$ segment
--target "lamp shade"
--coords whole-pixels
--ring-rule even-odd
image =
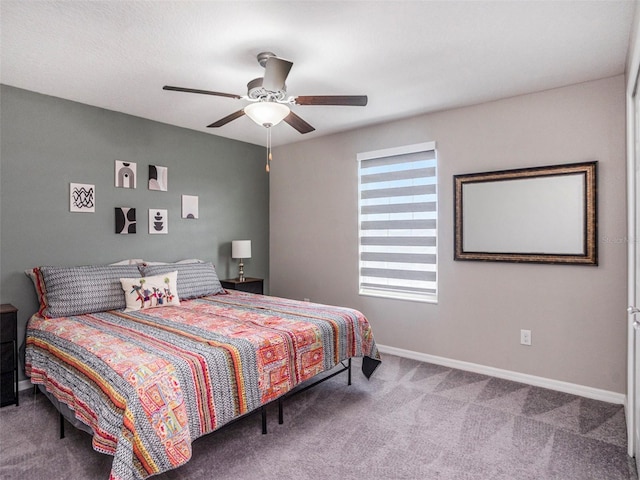
[[[232,243],[232,258],[241,258],[239,259],[251,258],[251,240],[233,240]]]
[[[286,105],[270,101],[263,101],[247,105],[244,109],[245,114],[258,124],[266,127],[270,127],[278,124],[290,113],[290,109]]]

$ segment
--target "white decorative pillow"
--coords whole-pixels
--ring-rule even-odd
[[[151,266],[164,265],[181,264],[204,263],[204,261],[199,259],[186,259],[175,262],[150,261],[140,259],[137,263],[143,266]]]
[[[125,294],[126,304],[125,312],[158,307],[162,307],[176,305],[180,305],[180,301],[177,292],[177,271],[165,273],[161,275],[132,278],[119,278]]]
[[[142,263],[143,263],[144,259],[126,259],[113,263],[109,264],[112,265],[136,265]]]

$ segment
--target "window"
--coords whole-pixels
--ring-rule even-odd
[[[434,142],[425,143],[358,154],[359,205],[359,294],[432,302],[437,302],[437,161]]]

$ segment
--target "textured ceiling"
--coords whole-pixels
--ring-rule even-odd
[[[5,84],[187,128],[262,145],[266,142],[266,131],[245,116],[215,130],[205,126],[247,105],[247,101],[162,90],[164,84],[245,95],[247,81],[264,74],[254,56],[265,49],[294,62],[287,84],[289,95],[367,94],[370,100],[366,107],[294,106],[294,111],[317,129],[303,136],[283,122],[272,130],[274,146],[382,122],[606,77],[623,73],[636,1],[615,1],[518,1],[308,1],[288,2],[266,1],[0,1],[1,45],[0,81]]]

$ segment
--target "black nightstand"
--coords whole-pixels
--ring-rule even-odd
[[[228,289],[241,291],[258,294],[263,294],[263,279],[255,278],[245,277],[245,281],[241,282],[237,279],[228,279],[220,281],[223,288]]]
[[[0,407],[12,404],[19,405],[18,390],[18,362],[17,339],[17,308],[10,304],[0,304]]]

